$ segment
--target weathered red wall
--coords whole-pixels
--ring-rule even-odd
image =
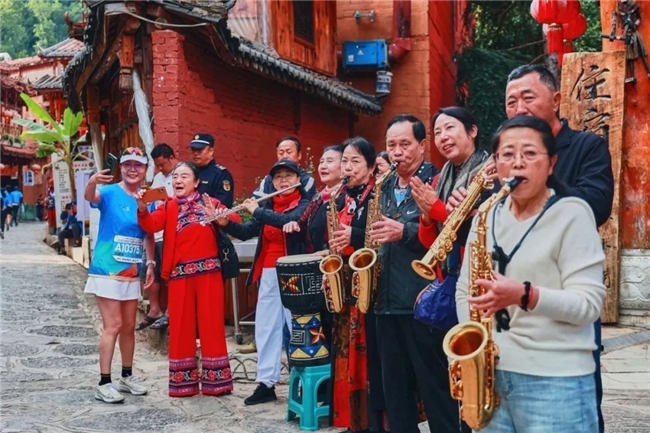
[[[244,70],[230,66],[217,59],[213,50],[202,41],[193,40],[173,31],[154,31],[152,36],[154,72],[153,95],[154,135],[156,142],[166,142],[176,150],[181,159],[190,159],[189,142],[195,132],[208,132],[216,138],[215,155],[217,162],[227,167],[235,178],[235,197],[250,193],[255,185],[255,179],[265,175],[275,161],[275,141],[284,135],[296,135],[310,152],[316,165],[323,146],[347,139],[349,132],[348,112],[330,105],[320,100]],[[303,166],[309,165],[305,158],[307,149],[303,149]]]
[[[354,132],[369,139],[382,151],[385,147],[384,141],[385,125],[394,115],[410,112],[423,120],[429,133],[431,114],[441,107],[455,104],[455,66],[453,62],[453,54],[455,45],[454,2],[450,0],[436,1],[413,0],[411,4],[411,19],[412,51],[400,60],[399,64],[390,65],[393,76],[391,94],[385,99],[384,112],[379,116],[369,116],[361,115],[354,127]],[[345,2],[337,2],[337,43],[340,47],[346,41],[377,39],[390,39],[392,35],[393,2],[386,0],[354,0]],[[343,77],[365,92],[374,94],[375,75],[356,73]],[[358,24],[353,17],[356,10],[363,12],[374,10],[376,14],[375,22],[371,23],[366,17]],[[427,158],[440,167],[444,161],[434,146],[427,146]]]
[[[640,58],[636,60],[635,67],[636,84],[625,84],[625,100],[622,162],[621,193],[621,241],[623,249],[650,249],[650,145],[650,96],[650,80]],[[646,44],[650,44],[650,1],[637,1],[642,19],[639,31]],[[616,10],[617,0],[603,0],[601,4],[601,19],[603,23],[603,32],[607,34],[611,33],[611,23],[612,11]],[[603,51],[615,49],[620,50],[625,49],[622,42],[610,43],[608,39],[603,39]],[[618,34],[622,35],[622,25],[618,21]]]

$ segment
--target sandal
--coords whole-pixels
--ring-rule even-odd
[[[151,329],[156,330],[166,330],[169,325],[169,317],[165,314],[164,314],[154,322],[150,327]]]
[[[138,331],[145,329],[155,324],[162,316],[155,318],[146,315],[144,319],[136,326],[135,330]]]

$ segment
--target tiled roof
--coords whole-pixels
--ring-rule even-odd
[[[382,112],[382,106],[377,98],[362,92],[353,87],[342,82],[336,78],[330,77],[310,70],[273,55],[245,39],[240,39],[238,51],[235,55],[243,66],[256,72],[271,76],[277,80],[292,87],[296,87],[307,92],[328,100],[335,105],[351,108],[364,113],[375,114]]]
[[[20,67],[27,66],[35,65],[41,63],[42,59],[37,56],[30,56],[32,57],[21,58],[3,61],[4,62],[0,62],[0,70],[7,71],[15,71],[20,69]]]
[[[30,159],[35,158],[37,152],[33,149],[31,149],[9,145],[2,144],[0,147],[3,156],[9,156],[17,158],[25,158]]]
[[[62,90],[63,86],[62,85],[62,76],[53,76],[49,75],[45,75],[31,85],[36,90]]]
[[[36,95],[31,85],[28,83],[23,82],[18,79],[9,76],[4,74],[0,74],[0,86],[3,91],[9,89],[13,89],[18,92],[25,92],[31,96]]]
[[[38,56],[42,58],[70,58],[74,57],[77,53],[83,49],[84,43],[75,39],[69,38],[49,47],[44,49],[39,52]]]
[[[376,97],[364,93],[334,77],[315,72],[284,59],[247,40],[232,35],[223,17],[225,12],[233,5],[234,1],[194,0],[148,0],[162,5],[168,11],[215,23],[213,28],[217,31],[227,49],[240,67],[326,100],[332,104],[352,111],[373,114],[381,113],[384,108]],[[85,0],[92,12],[89,16],[89,24],[84,34],[85,48],[78,52],[66,68],[63,85],[70,106],[81,108],[74,86],[77,79],[92,57],[98,29],[104,27],[96,25],[97,19],[102,20],[100,8],[95,7],[101,4],[103,0]]]

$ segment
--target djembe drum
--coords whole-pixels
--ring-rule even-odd
[[[289,354],[289,365],[294,366],[315,366],[329,363],[329,345],[324,334],[321,319],[321,312],[325,305],[325,299],[322,288],[323,275],[319,268],[321,258],[316,256],[304,254],[283,257],[277,260],[276,265],[282,303],[292,313],[292,323],[291,336],[288,350]]]

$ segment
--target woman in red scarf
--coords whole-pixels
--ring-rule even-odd
[[[228,395],[233,389],[233,385],[225,337],[224,316],[224,288],[218,255],[216,224],[200,225],[201,221],[209,216],[227,209],[217,200],[204,194],[202,198],[196,190],[199,182],[198,172],[193,163],[181,162],[174,168],[172,184],[176,198],[170,198],[150,214],[140,192],[137,200],[138,208],[138,223],[145,232],[152,234],[164,229],[161,277],[169,282],[169,396],[174,397],[197,395],[199,391],[206,395]],[[197,369],[196,348],[196,331],[197,321],[201,340],[202,372]],[[229,216],[232,221],[242,221],[236,213]]]
[[[372,144],[363,138],[358,137],[345,141],[341,164],[342,175],[349,177],[346,187],[337,200],[340,229],[330,241],[329,246],[342,254],[345,265],[346,296],[349,301],[334,318],[333,334],[333,426],[347,428],[349,432],[381,431],[381,412],[383,408],[383,396],[380,371],[376,347],[376,339],[373,313],[362,314],[357,308],[351,295],[351,279],[352,273],[348,265],[350,255],[356,250],[364,247],[368,206],[368,201],[375,183],[374,173],[376,156]]]
[[[259,384],[254,393],[244,401],[246,405],[254,405],[276,400],[275,385],[280,380],[283,328],[285,322],[291,330],[290,313],[282,304],[275,264],[280,257],[304,253],[304,237],[299,234],[283,234],[282,227],[288,222],[298,220],[305,211],[309,200],[301,200],[302,196],[299,189],[291,189],[264,202],[261,207],[254,199],[247,199],[242,204],[253,217],[244,225],[225,220],[219,220],[225,231],[239,239],[246,240],[258,236],[258,242],[251,272],[247,281],[247,286],[259,280],[259,288],[255,316],[255,339],[258,355],[256,382]],[[278,191],[300,183],[300,169],[294,161],[287,159],[282,159],[273,166],[270,172],[274,188]]]

